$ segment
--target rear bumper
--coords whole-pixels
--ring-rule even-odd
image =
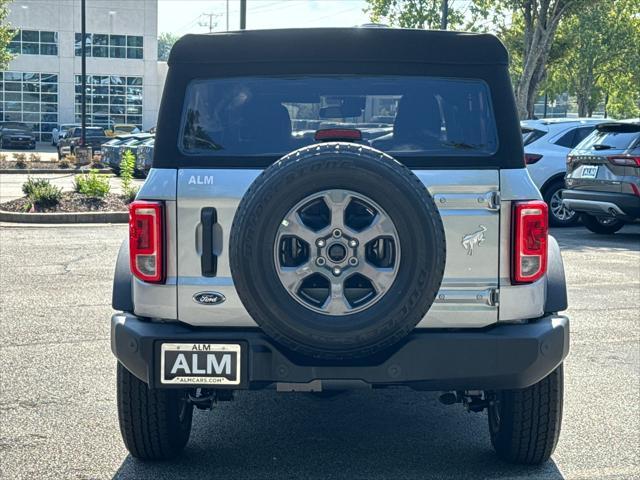
[[[564,190],[562,196],[564,204],[575,211],[600,216],[609,216],[618,217],[622,219],[634,219],[640,217],[640,197],[633,195],[620,193],[602,192],[584,190]]]
[[[549,315],[527,324],[505,324],[479,330],[432,331],[416,330],[392,350],[367,359],[351,362],[333,363],[298,357],[286,351],[257,329],[191,327],[180,323],[156,323],[142,320],[132,314],[118,313],[112,316],[111,331],[111,347],[114,354],[127,369],[154,388],[171,388],[159,382],[160,365],[159,356],[160,344],[164,342],[241,343],[244,349],[243,361],[247,363],[241,389],[259,389],[274,384],[306,383],[319,380],[326,382],[359,382],[376,386],[405,385],[424,390],[485,390],[522,388],[532,385],[546,376],[562,362],[569,352],[569,318],[557,315]]]

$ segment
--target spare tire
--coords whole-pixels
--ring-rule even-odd
[[[444,228],[437,207],[424,185],[410,170],[387,154],[366,146],[340,142],[314,145],[290,153],[266,169],[252,184],[238,206],[230,234],[230,267],[237,292],[246,309],[268,336],[291,350],[315,358],[346,359],[367,356],[388,348],[406,336],[424,316],[434,301],[443,277],[446,253]]]

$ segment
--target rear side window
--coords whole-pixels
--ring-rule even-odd
[[[636,126],[628,124],[617,127],[602,127],[595,130],[576,147],[577,149],[598,150],[607,150],[609,149],[624,150],[634,147],[640,140],[640,126]]]
[[[496,152],[497,136],[488,87],[480,80],[398,76],[324,76],[246,77],[223,78],[192,81],[187,91],[182,124],[180,147],[185,154],[212,156],[264,156],[283,155],[293,150],[316,142],[315,135],[318,130],[333,128],[359,130],[365,143],[394,154],[415,156],[430,155],[470,155],[487,156]]]
[[[583,127],[579,128],[575,128],[571,129],[559,138],[555,143],[556,144],[568,148],[573,148],[577,145],[587,136],[593,131],[594,127]]]
[[[542,137],[548,132],[545,131],[527,127],[522,127],[522,135],[523,145],[526,146],[532,143]]]

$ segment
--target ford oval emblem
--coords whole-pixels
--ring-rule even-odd
[[[193,300],[197,303],[203,305],[217,305],[223,303],[226,299],[224,295],[218,292],[214,292],[210,291],[211,292],[199,292],[193,295]]]

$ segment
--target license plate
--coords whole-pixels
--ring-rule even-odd
[[[241,346],[237,344],[183,343],[162,343],[161,348],[161,384],[191,384],[214,385],[239,385],[241,381]]]
[[[596,178],[598,170],[598,166],[582,166],[581,178]]]

